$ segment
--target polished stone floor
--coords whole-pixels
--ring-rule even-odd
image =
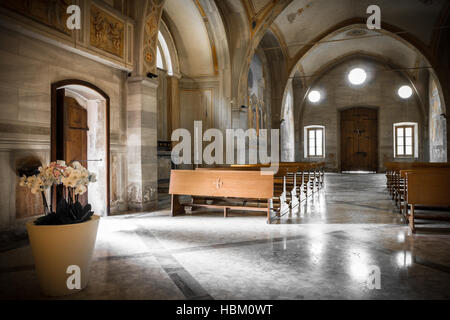
[[[384,175],[355,175],[327,174],[324,189],[303,203],[298,213],[283,216],[277,224],[267,225],[264,216],[233,213],[225,220],[220,213],[201,213],[173,218],[168,216],[168,209],[158,212],[103,218],[100,224],[90,282],[86,290],[65,298],[70,299],[450,299],[450,224],[439,222],[418,222],[418,233],[412,236],[393,205],[385,187]],[[30,246],[22,244],[16,248],[0,252],[0,299],[46,299],[40,293],[31,257]],[[380,289],[370,289],[367,284],[368,274],[374,270],[380,270]]]

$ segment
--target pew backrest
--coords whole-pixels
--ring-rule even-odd
[[[220,170],[172,170],[170,181],[169,194],[174,195],[208,196],[217,197],[228,197],[258,199],[272,199],[274,191],[273,188],[274,182],[274,178],[272,174],[262,174],[258,171],[242,171]]]
[[[399,171],[401,179],[402,178],[406,178],[407,174],[414,173],[450,173],[450,168],[416,168],[412,169],[403,169]]]
[[[413,205],[419,204],[423,205],[442,206],[450,206],[450,173],[446,172],[407,172],[407,203]]]

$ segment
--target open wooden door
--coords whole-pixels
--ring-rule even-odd
[[[377,110],[369,108],[354,108],[341,111],[341,171],[377,171],[378,165],[378,141],[377,118]]]
[[[73,160],[85,160],[80,162],[84,167],[88,166],[87,160],[95,161],[88,164],[94,164],[91,169],[98,175],[98,181],[95,186],[90,188],[91,198],[91,204],[98,209],[96,214],[108,215],[110,211],[111,194],[110,155],[110,100],[107,94],[99,88],[89,82],[73,79],[51,83],[51,161],[64,160],[68,163]],[[91,115],[88,109],[83,108],[76,100],[66,96],[76,97],[66,91],[69,90],[78,93],[83,97],[87,97],[82,93],[90,91],[90,96],[95,96],[98,110],[98,119],[91,124],[88,120]],[[52,194],[52,211],[56,209],[56,200],[62,196],[60,188]],[[96,126],[94,132],[88,129],[88,124]],[[84,199],[78,199],[87,204],[88,197],[87,192]],[[105,167],[96,165],[101,161],[105,161]]]
[[[64,97],[64,159],[68,165],[74,161],[78,161],[85,167],[87,167],[87,132],[89,129],[87,123],[87,110],[78,104],[78,103],[74,98],[68,97]],[[86,205],[88,202],[87,192],[79,197],[79,201],[82,205]]]
[[[65,89],[58,89],[56,92],[56,101],[57,105],[56,112],[56,120],[55,137],[56,142],[54,146],[55,150],[56,160],[64,160],[68,165],[74,161],[78,161],[85,167],[87,167],[87,149],[88,144],[87,135],[88,127],[87,110],[84,108],[73,98],[65,96]],[[62,189],[57,187],[56,197],[52,199],[53,209],[56,210],[56,205],[62,196]],[[88,192],[79,197],[79,202],[83,205],[88,204]]]

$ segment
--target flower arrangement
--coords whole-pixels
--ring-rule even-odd
[[[20,180],[20,185],[24,187],[28,187],[33,194],[41,193],[44,207],[45,215],[36,220],[34,224],[41,225],[55,225],[80,223],[89,220],[93,213],[89,204],[83,207],[78,200],[80,195],[84,194],[87,190],[88,183],[96,182],[96,177],[94,173],[90,172],[77,161],[75,161],[70,165],[66,165],[65,161],[57,161],[43,167],[39,167],[39,174],[28,176],[24,175]],[[50,188],[53,193],[53,186],[62,186],[62,196],[57,205],[56,212],[51,212],[47,203],[45,191]]]

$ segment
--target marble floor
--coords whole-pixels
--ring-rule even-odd
[[[158,212],[101,218],[90,282],[87,289],[64,299],[450,299],[450,225],[442,222],[417,222],[418,232],[412,235],[394,206],[387,192],[383,175],[327,174],[324,189],[303,203],[299,213],[283,216],[277,224],[267,225],[262,215],[233,213],[225,220],[220,213],[199,213],[178,217],[169,217],[167,209]],[[0,299],[46,299],[40,293],[29,247],[26,243],[0,253]],[[380,288],[371,289],[367,284],[368,274],[374,270],[380,271]]]

